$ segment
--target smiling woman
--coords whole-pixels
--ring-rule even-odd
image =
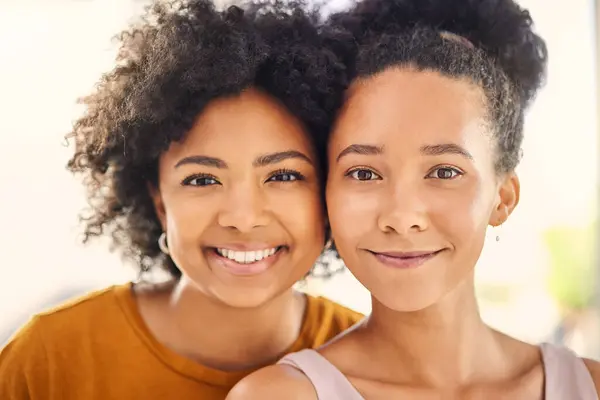
[[[489,124],[485,119],[487,112],[481,105],[482,91],[457,80],[453,81],[435,72],[390,68],[360,81],[355,87],[345,106],[331,140],[330,153],[332,157],[357,143],[367,143],[382,150],[376,154],[347,154],[331,165],[328,187],[328,197],[331,221],[335,233],[337,248],[347,264],[356,266],[353,272],[379,300],[394,309],[412,311],[427,308],[454,285],[469,275],[482,245],[487,224],[498,225],[507,217],[499,213],[511,211],[518,201],[518,182],[512,174],[496,179],[496,166],[489,152],[495,151],[488,132],[480,130]],[[350,227],[342,229],[343,222],[356,215],[365,216]],[[394,268],[411,268],[407,276],[398,275]],[[426,118],[435,105],[436,118]],[[350,195],[357,201],[345,201]],[[376,267],[384,278],[374,273]],[[495,206],[499,207],[500,212],[492,212]]]
[[[343,400],[415,398],[560,399],[597,400],[600,387],[600,363],[582,359],[569,350],[549,344],[531,345],[491,328],[481,318],[475,292],[475,269],[483,248],[488,226],[498,226],[508,220],[520,201],[520,182],[515,169],[520,160],[525,113],[544,80],[547,57],[546,44],[534,31],[531,15],[512,0],[363,0],[331,17],[324,30],[332,34],[335,48],[342,51],[353,79],[331,135],[328,150],[329,165],[326,194],[328,213],[337,250],[351,272],[371,292],[372,314],[362,323],[317,350],[308,349],[287,356],[278,363],[249,376],[231,391],[228,400],[282,398],[293,392],[296,399]]]
[[[321,201],[317,151],[299,120],[275,99],[261,90],[255,88],[246,90],[238,96],[216,99],[205,108],[183,140],[172,144],[158,159],[158,185],[150,191],[164,232],[162,241],[168,248],[169,256],[190,282],[205,294],[231,306],[242,307],[256,307],[290,287],[305,275],[322,251],[325,240],[323,208]]]
[[[325,299],[307,296],[292,290],[293,284],[307,275],[323,251],[328,236],[323,199],[325,147],[333,115],[341,100],[346,75],[333,53],[323,47],[315,25],[316,16],[302,4],[258,3],[219,12],[209,0],[157,1],[141,22],[121,35],[122,45],[116,68],[102,79],[96,92],[84,100],[87,113],[76,122],[70,137],[75,141],[75,153],[69,164],[69,171],[83,176],[90,202],[90,212],[83,218],[86,240],[105,235],[112,237],[114,246],[139,266],[141,282],[112,287],[33,318],[0,353],[0,398],[17,399],[197,398],[222,400],[233,385],[256,368],[272,363],[288,352],[318,346],[359,320],[362,316]],[[156,285],[144,278],[156,269],[170,272],[170,281]]]

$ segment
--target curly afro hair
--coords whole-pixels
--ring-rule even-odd
[[[532,31],[533,23],[530,14],[511,0],[364,0],[355,3],[349,10],[336,13],[330,16],[326,23],[327,44],[347,64],[349,76],[353,79],[371,76],[391,66],[405,66],[419,70],[433,70],[450,77],[465,79],[481,87],[487,100],[488,117],[497,145],[496,169],[500,173],[513,171],[520,161],[523,136],[524,113],[544,81],[547,61],[547,49],[544,41]]]
[[[344,65],[322,44],[318,29],[319,10],[298,2],[284,4],[278,0],[234,6],[220,12],[210,0],[190,0],[186,1],[157,2],[148,8],[140,21],[119,35],[120,47],[115,68],[101,79],[94,93],[82,100],[87,112],[74,124],[73,131],[66,137],[74,140],[75,152],[67,167],[71,172],[82,175],[90,204],[89,213],[81,216],[85,225],[83,241],[105,234],[111,235],[113,246],[138,265],[141,274],[157,268],[165,268],[176,280],[182,274],[170,258],[161,253],[157,243],[162,230],[148,190],[148,184],[156,186],[158,158],[173,141],[181,141],[197,116],[209,102],[220,97],[238,94],[247,88],[256,87],[278,99],[304,124],[325,169],[325,149],[332,119],[341,102],[346,83]]]

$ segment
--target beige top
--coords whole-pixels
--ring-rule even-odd
[[[592,377],[583,361],[569,349],[549,344],[540,344],[545,374],[545,400],[599,400]],[[292,366],[303,372],[313,384],[319,400],[365,400],[344,375],[332,364],[314,350],[308,349],[285,356],[279,363]]]

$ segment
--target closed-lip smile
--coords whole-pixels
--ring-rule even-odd
[[[409,251],[383,251],[379,252],[368,250],[379,262],[389,267],[400,269],[413,269],[419,267],[436,256],[445,249],[441,249],[439,250]]]

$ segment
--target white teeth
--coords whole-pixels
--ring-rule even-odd
[[[234,251],[231,257],[231,255],[227,258],[231,258],[233,259],[237,262],[241,263],[245,262],[245,253],[243,252],[238,252]]]
[[[228,249],[222,248],[217,248],[217,253],[224,257],[235,261],[239,263],[252,263],[273,255],[277,252],[277,248],[265,249],[266,250],[248,251],[247,252],[241,251],[236,251]]]

